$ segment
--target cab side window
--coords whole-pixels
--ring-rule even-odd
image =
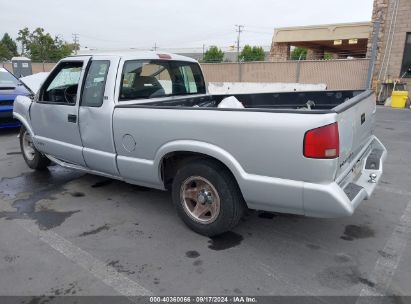
[[[102,106],[104,98],[105,85],[110,64],[110,61],[106,60],[93,60],[90,65],[88,71],[84,84],[81,100],[81,106],[94,107],[98,107]]]
[[[65,104],[74,105],[76,102],[77,94],[81,73],[83,62],[62,62],[59,66],[53,73],[44,85],[39,97],[39,101],[43,102],[59,104]]]
[[[122,101],[137,99],[146,99],[170,96],[181,96],[193,94],[204,94],[206,90],[203,76],[199,65],[196,63],[182,61],[162,60],[157,60],[131,60],[124,63],[121,81],[120,95],[119,100]]]

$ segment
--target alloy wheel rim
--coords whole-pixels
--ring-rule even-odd
[[[35,151],[33,142],[31,137],[28,131],[26,130],[23,135],[22,141],[23,147],[23,152],[26,158],[31,161],[34,159],[35,155]]]
[[[210,224],[216,220],[220,212],[220,198],[217,191],[211,182],[204,178],[199,176],[192,176],[185,180],[181,186],[180,197],[184,210],[188,216],[196,222],[203,224]]]

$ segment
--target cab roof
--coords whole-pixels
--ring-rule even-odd
[[[86,56],[97,57],[109,56],[110,57],[118,57],[125,60],[137,60],[152,59],[150,60],[158,59],[171,60],[193,62],[198,62],[194,59],[189,57],[165,52],[143,51],[139,51],[131,50],[129,51],[82,51],[80,54],[69,56],[69,58],[82,57]]]

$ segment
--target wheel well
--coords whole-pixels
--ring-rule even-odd
[[[232,176],[236,180],[233,174],[229,168],[225,164],[219,160],[215,158],[205,154],[195,152],[183,151],[177,152],[172,152],[164,156],[161,163],[161,173],[164,184],[166,189],[170,189],[175,175],[180,167],[189,162],[195,159],[205,159],[210,160],[217,163],[226,169]]]

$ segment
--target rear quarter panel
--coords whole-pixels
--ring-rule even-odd
[[[335,114],[325,114],[321,115],[239,111],[200,110],[164,109],[134,108],[116,108],[114,112],[114,135],[117,154],[140,159],[154,160],[163,146],[174,141],[190,141],[207,143],[218,147],[232,155],[238,162],[244,171],[251,174],[303,181],[329,181],[335,168],[334,161],[321,160],[321,167],[317,161],[303,157],[303,139],[307,130],[331,123],[335,121]],[[127,151],[123,144],[123,136],[129,133],[136,141],[135,151]]]
[[[278,193],[279,204],[287,204],[294,210],[302,210],[302,184],[295,185],[304,181],[328,183],[334,178],[337,160],[320,160],[308,159],[303,156],[303,141],[306,130],[335,122],[335,114],[301,114],[262,112],[256,112],[243,110],[235,111],[191,109],[129,108],[115,108],[113,121],[116,150],[118,154],[118,166],[121,175],[128,179],[152,186],[162,184],[159,167],[162,159],[166,153],[177,151],[193,151],[209,155],[220,160],[232,171],[238,182],[245,198],[251,200],[266,196],[265,201],[275,201],[273,194],[260,192],[260,185],[273,183],[290,185],[289,194]],[[134,150],[130,150],[128,143],[131,136],[135,142]]]

